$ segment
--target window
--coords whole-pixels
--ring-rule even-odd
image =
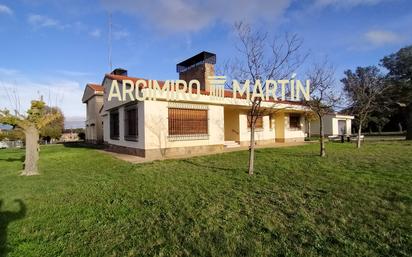
[[[208,110],[175,108],[168,108],[168,120],[169,128],[168,126],[169,136],[202,135],[208,135]]]
[[[294,129],[301,129],[300,122],[300,115],[298,114],[290,114],[289,117],[289,128]]]
[[[114,111],[110,112],[110,138],[116,140],[120,139],[119,138],[119,113],[117,109],[116,111]]]
[[[124,131],[124,135],[125,140],[132,141],[137,141],[138,139],[138,110],[136,105],[131,105],[133,106],[125,107],[124,116],[124,126],[125,124]]]
[[[262,116],[258,116],[255,125],[255,129],[263,129],[263,118]],[[251,127],[251,121],[250,123],[252,116],[248,115],[247,118],[247,125],[250,130]],[[255,118],[256,120],[256,117],[252,117]]]

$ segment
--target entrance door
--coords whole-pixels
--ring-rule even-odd
[[[239,125],[239,117],[240,113],[239,110],[229,108],[225,108],[224,111],[224,140],[227,141],[239,141],[240,136]]]
[[[345,135],[346,133],[346,120],[338,120],[338,135]]]

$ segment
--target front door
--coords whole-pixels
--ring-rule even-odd
[[[344,120],[338,120],[338,135],[345,135],[346,133],[346,121]]]

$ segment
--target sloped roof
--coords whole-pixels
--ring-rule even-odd
[[[91,98],[96,95],[103,95],[104,91],[104,87],[98,84],[90,83],[88,83],[85,88],[82,99],[82,102],[85,103]]]
[[[105,92],[104,91],[104,87],[100,85],[96,84],[93,84],[90,83],[86,85],[88,86],[94,90],[95,91]]]

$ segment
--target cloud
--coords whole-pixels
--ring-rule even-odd
[[[82,116],[72,116],[70,117],[65,117],[65,122],[64,126],[66,129],[83,128],[85,127],[85,118]]]
[[[101,30],[99,29],[95,29],[91,31],[90,30],[89,34],[91,37],[100,38],[101,34]]]
[[[144,19],[152,24],[159,29],[171,32],[183,32],[198,31],[216,22],[222,22],[231,24],[236,21],[243,20],[243,21],[252,22],[259,19],[271,20],[272,21],[282,16],[285,11],[290,5],[293,0],[280,0],[276,1],[270,0],[257,0],[253,1],[247,0],[229,0],[225,1],[217,0],[211,0],[207,1],[199,0],[159,0],[145,1],[123,0],[101,0],[104,6],[111,11],[119,11],[128,13]]]
[[[60,77],[56,78],[52,77],[39,79],[31,79],[20,72],[18,77],[13,75],[0,77],[0,109],[6,108],[10,110],[19,109],[19,113],[25,113],[29,107],[31,99],[39,99],[42,95],[44,100],[48,105],[60,107],[66,117],[81,116],[83,117],[85,113],[85,108],[81,101],[84,88],[79,82],[74,79]]]
[[[383,30],[370,30],[364,34],[364,37],[367,42],[375,46],[380,46],[390,44],[398,43],[402,42],[404,38],[399,34],[394,33],[394,32]]]
[[[28,16],[27,20],[30,25],[37,29],[42,28],[51,28],[63,30],[64,29],[70,29],[70,30],[75,32],[88,34],[90,36],[96,38],[100,38],[101,34],[101,30],[96,28],[94,29],[80,21],[78,21],[70,23],[63,23],[59,20],[51,18],[47,16],[38,14],[32,14]]]
[[[119,40],[129,37],[130,33],[126,30],[124,29],[120,29],[118,30],[114,30],[113,33],[113,37],[115,40]]]
[[[0,76],[15,76],[19,74],[19,71],[15,69],[4,68],[0,67]]]
[[[2,14],[13,15],[13,11],[7,6],[6,5],[0,4],[0,14]]]
[[[345,8],[349,8],[364,5],[375,5],[388,0],[315,0],[314,5],[316,7],[328,7]]]
[[[80,71],[64,70],[57,70],[57,73],[60,74],[65,75],[63,76],[74,77],[81,77],[90,76],[93,74],[89,72]]]
[[[37,14],[32,14],[28,16],[28,23],[37,28],[45,27],[46,28],[55,28],[62,29],[66,26],[63,25],[57,20],[50,18],[49,17]]]

